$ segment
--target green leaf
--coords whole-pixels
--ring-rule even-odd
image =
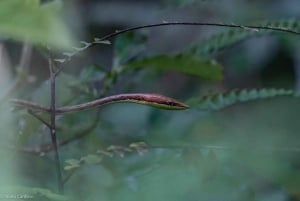
[[[277,32],[272,30],[256,29],[244,29],[230,28],[230,29],[221,33],[216,34],[192,46],[187,52],[192,52],[196,55],[201,56],[206,56],[217,53],[219,51],[227,47],[237,43],[248,38],[252,36],[260,36]],[[267,26],[277,28],[283,28],[287,30],[298,31],[300,30],[300,21],[292,19],[281,19],[281,20],[261,22],[256,24],[258,26]]]
[[[0,36],[10,38],[15,40],[24,41],[34,44],[44,44],[57,49],[68,49],[72,46],[72,41],[71,36],[67,28],[62,21],[59,16],[58,10],[60,10],[61,1],[57,0],[39,6],[39,1],[35,0],[2,0],[0,3]]]
[[[79,160],[83,161],[88,164],[97,164],[101,162],[102,161],[102,157],[94,154],[90,154],[88,155],[83,157]]]
[[[129,33],[125,33],[116,38],[116,39],[114,43],[115,54],[118,60],[122,61],[125,60],[125,61],[135,56],[136,56],[137,53],[140,53],[140,50],[143,49],[144,45],[147,40],[147,35],[141,32],[127,32]]]
[[[65,161],[67,163],[71,165],[79,165],[80,164],[80,160],[74,159],[69,159]]]
[[[81,163],[81,161],[76,159],[69,159],[65,161],[65,163],[69,164],[65,166],[64,169],[65,170],[72,170],[72,169],[80,167]]]
[[[83,68],[81,72],[80,73],[79,77],[82,83],[83,82],[90,82],[102,80],[104,78],[106,69],[103,69],[105,68],[99,65],[96,64]]]
[[[191,99],[193,100],[188,101],[188,105],[195,108],[203,110],[219,110],[226,107],[239,103],[244,102],[256,100],[270,98],[280,96],[291,96],[298,97],[298,95],[295,91],[291,90],[281,89],[254,89],[250,90],[244,90],[238,91],[236,90],[224,93],[219,93],[211,95],[204,96],[199,98]]]
[[[127,68],[134,68],[151,67],[155,68],[159,70],[175,70],[187,74],[202,77],[200,78],[215,80],[221,80],[223,76],[222,75],[222,69],[220,65],[213,60],[193,57],[194,56],[180,54],[180,55],[173,56],[161,55],[143,59],[141,60],[131,62],[127,64]]]
[[[93,43],[98,44],[112,45],[110,44],[112,43],[108,40],[102,40],[98,38],[94,38],[94,39]]]

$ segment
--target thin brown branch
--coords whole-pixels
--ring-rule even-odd
[[[50,82],[50,93],[51,97],[50,116],[50,132],[52,143],[52,145],[54,149],[55,160],[57,176],[58,188],[59,193],[63,193],[64,192],[64,188],[61,170],[61,167],[59,157],[57,141],[56,136],[56,100],[55,81],[55,74],[53,65],[52,58],[50,51],[49,52],[49,57],[48,62],[49,62]]]
[[[107,35],[99,39],[101,41],[107,40],[121,34],[132,31],[142,29],[154,27],[169,26],[179,25],[184,26],[211,26],[220,27],[237,28],[251,30],[253,31],[266,30],[276,31],[283,32],[300,35],[300,32],[285,28],[272,26],[268,26],[250,25],[227,24],[225,23],[213,23],[193,22],[162,22],[164,23],[159,23],[146,25],[133,27],[117,31],[113,33]]]
[[[55,72],[54,75],[56,78],[62,70],[64,68],[61,66],[59,67],[58,68]]]
[[[179,22],[175,21],[177,22],[169,22],[157,23],[139,26],[132,27],[126,29],[118,30],[114,32],[97,39],[97,41],[106,41],[119,35],[129,32],[137,30],[156,27],[169,26],[209,26],[220,27],[235,28],[253,31],[257,32],[260,30],[268,30],[272,31],[283,32],[293,34],[300,35],[300,32],[290,29],[282,27],[273,26],[251,25],[244,25],[232,24],[220,23],[198,22]],[[66,57],[68,58],[58,59],[57,58],[58,62],[60,60],[63,62],[69,60],[76,55],[82,51],[93,46],[97,44],[99,44],[99,42],[91,42],[86,48],[82,48],[79,50]]]
[[[49,128],[51,128],[51,125],[47,122],[41,117],[33,111],[32,110],[28,110],[28,113],[35,117],[37,119]]]

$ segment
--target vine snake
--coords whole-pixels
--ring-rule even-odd
[[[55,111],[58,115],[59,114],[70,112],[74,112],[84,110],[91,109],[105,105],[120,102],[124,102],[142,104],[162,109],[171,110],[183,110],[189,108],[189,106],[172,98],[157,94],[132,93],[127,94],[122,94],[114,95],[110,96],[84,103],[76,105],[57,107]],[[13,103],[17,106],[26,108],[35,111],[51,113],[51,108],[46,106],[41,105],[33,102],[17,99],[12,99],[12,103]]]

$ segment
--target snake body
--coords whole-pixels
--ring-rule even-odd
[[[121,102],[134,103],[147,105],[158,108],[169,110],[180,110],[187,109],[189,106],[183,103],[169,97],[164,96],[159,94],[154,94],[132,93],[122,94],[114,95],[110,96],[84,103],[76,105],[59,107],[56,108],[56,113],[59,114],[70,112],[74,112],[84,110],[90,109],[101,106],[114,103]],[[15,105],[23,107],[35,111],[45,112],[50,113],[52,108],[28,101],[16,99],[11,100]]]

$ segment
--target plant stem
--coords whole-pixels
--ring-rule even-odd
[[[51,125],[45,120],[33,111],[32,110],[28,110],[29,115],[30,114],[41,122],[50,129],[51,127]]]
[[[282,32],[293,34],[300,35],[299,31],[283,27],[276,26],[272,25],[246,25],[221,23],[205,22],[180,22],[174,21],[176,22],[166,22],[150,24],[138,26],[133,27],[115,31],[115,32],[106,35],[100,38],[96,41],[92,42],[84,48],[75,52],[70,56],[68,56],[64,58],[56,59],[59,60],[65,60],[60,62],[61,64],[65,61],[70,61],[72,57],[73,57],[78,54],[82,51],[95,45],[99,43],[98,41],[105,41],[125,33],[137,30],[149,28],[167,26],[208,26],[221,27],[236,28],[241,29],[258,32],[258,31],[263,30]]]
[[[56,124],[55,120],[56,114],[56,100],[55,81],[55,77],[56,79],[55,73],[53,68],[53,64],[51,54],[49,51],[49,61],[48,59],[49,64],[50,78],[51,102],[50,111],[51,109],[50,132],[52,143],[52,147],[53,145],[54,151],[55,159],[57,176],[58,188],[59,193],[63,193],[64,191],[63,181],[62,176],[60,164],[58,149],[57,141],[56,136]]]
[[[100,38],[99,41],[104,41],[127,32],[142,29],[154,27],[169,26],[179,25],[184,26],[208,26],[223,27],[236,28],[248,30],[252,31],[267,30],[282,32],[290,33],[293,34],[300,35],[300,32],[286,28],[282,27],[271,26],[253,25],[245,25],[233,24],[219,23],[199,22],[165,22],[161,23],[158,23],[145,25],[133,27],[116,31],[112,33]]]

